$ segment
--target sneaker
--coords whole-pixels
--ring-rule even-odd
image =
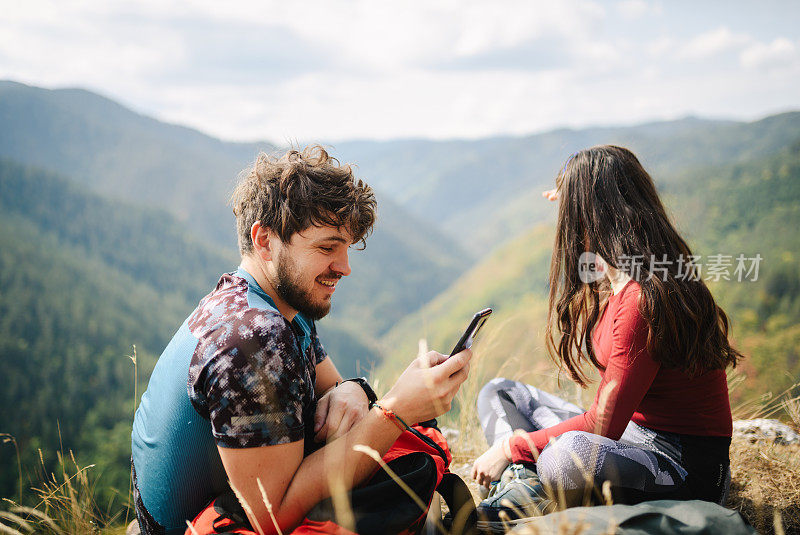
[[[477,506],[478,520],[478,528],[482,531],[492,533],[504,533],[511,527],[526,518],[546,514],[552,507],[552,501],[548,498],[540,481],[534,465],[528,465],[512,463],[506,468],[498,482],[493,483],[489,491],[489,495]]]

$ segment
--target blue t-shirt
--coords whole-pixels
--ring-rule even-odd
[[[214,291],[207,295],[180,328],[159,358],[135,415],[132,436],[132,454],[139,492],[144,505],[153,518],[170,533],[184,533],[187,519],[191,520],[215,497],[228,489],[227,477],[216,447],[244,448],[287,443],[305,439],[306,452],[313,446],[313,418],[316,405],[314,390],[316,365],[327,356],[316,334],[315,324],[298,313],[291,323],[279,313],[272,300],[246,271],[240,268],[236,272],[223,275]]]

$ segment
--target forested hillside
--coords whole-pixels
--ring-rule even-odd
[[[106,484],[118,489],[126,488],[134,384],[132,360],[126,358],[137,346],[141,390],[158,355],[181,321],[230,263],[230,258],[193,240],[165,213],[110,201],[92,195],[49,173],[0,161],[0,357],[6,381],[0,396],[0,431],[12,434],[20,446],[26,488],[39,480],[32,471],[40,461],[37,449],[41,447],[47,470],[52,470],[57,449],[74,450],[82,462],[98,464]],[[17,485],[17,463],[12,445],[4,443],[0,457],[0,496],[14,496]]]
[[[733,335],[742,349],[750,358],[742,367],[748,373],[747,390],[756,393],[787,388],[800,378],[800,219],[800,136],[791,146],[774,155],[733,165],[701,169],[683,176],[667,190],[673,199],[672,205],[685,232],[696,244],[696,248],[707,255],[714,254],[732,255],[731,279],[712,283],[711,288],[733,320]],[[740,254],[747,258],[762,257],[756,281],[740,282],[733,272]],[[757,276],[754,271],[749,278]]]

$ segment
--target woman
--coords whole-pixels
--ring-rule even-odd
[[[601,380],[596,398],[588,412],[526,384],[499,378],[488,383],[478,396],[478,413],[490,448],[474,462],[473,475],[483,486],[501,480],[478,509],[490,522],[500,520],[503,512],[513,518],[531,507],[546,511],[548,497],[571,506],[597,500],[604,481],[609,481],[614,503],[633,503],[655,499],[700,499],[722,503],[729,485],[729,449],[732,427],[725,368],[736,364],[742,355],[728,344],[728,317],[717,305],[692,260],[692,252],[670,222],[651,178],[631,151],[617,146],[600,146],[574,153],[557,177],[557,188],[544,196],[560,201],[556,236],[550,275],[550,308],[547,335],[549,352],[580,386],[588,385],[583,368],[587,361],[600,370]]]

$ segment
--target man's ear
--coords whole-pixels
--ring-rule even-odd
[[[270,239],[272,232],[268,227],[263,227],[259,221],[255,221],[251,227],[250,235],[254,251],[262,260],[267,261],[272,260],[272,254],[270,242]]]

